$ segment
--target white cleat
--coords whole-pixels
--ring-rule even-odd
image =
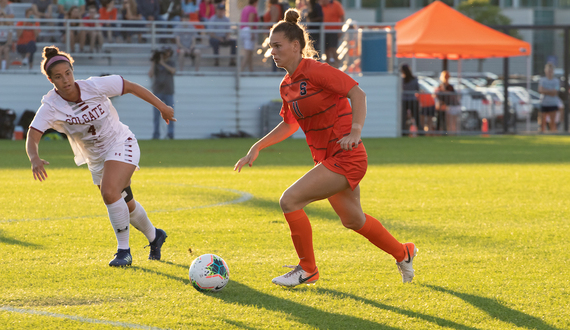
[[[416,248],[414,243],[404,243],[404,247],[406,251],[406,256],[404,260],[400,262],[396,262],[399,271],[402,276],[403,283],[411,282],[414,277],[413,260],[417,253],[418,249]]]
[[[272,281],[274,284],[289,287],[293,287],[302,284],[311,284],[316,282],[319,278],[319,273],[317,268],[315,268],[315,271],[311,273],[304,271],[300,265],[295,266],[283,266],[294,269],[289,272],[281,276],[274,278]]]

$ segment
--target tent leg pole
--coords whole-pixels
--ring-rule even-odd
[[[503,113],[503,132],[504,134],[508,133],[509,113],[509,96],[508,92],[509,78],[509,58],[505,56],[503,63],[503,83],[504,87],[503,94],[504,92]]]

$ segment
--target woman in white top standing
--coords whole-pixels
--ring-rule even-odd
[[[557,132],[556,121],[556,115],[559,110],[559,108],[562,103],[558,95],[560,87],[560,81],[554,77],[554,65],[551,63],[546,63],[544,71],[546,75],[539,80],[538,92],[541,93],[541,131],[543,134],[546,130],[546,125],[549,121],[549,128],[551,132]]]
[[[73,60],[70,55],[60,51],[56,46],[45,47],[43,52],[42,71],[55,88],[42,97],[42,103],[31,124],[27,139],[26,150],[31,163],[34,179],[41,181],[48,179],[44,166],[50,163],[39,157],[38,148],[43,132],[51,128],[67,135],[78,166],[86,163],[92,175],[93,181],[99,188],[118,242],[118,250],[109,266],[127,266],[132,264],[129,243],[129,223],[148,237],[150,248],[149,260],[161,260],[161,248],[167,236],[163,230],[154,227],[142,206],[134,200],[130,186],[131,178],[139,163],[140,151],[136,138],[126,125],[120,122],[118,113],[108,98],[130,93],[158,108],[166,122],[175,121],[173,108],[166,105],[147,89],[135,83],[130,82],[117,75],[101,77],[92,77],[86,80],[75,80],[73,72]]]

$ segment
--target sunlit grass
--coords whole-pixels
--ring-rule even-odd
[[[570,139],[566,137],[529,137],[377,139],[364,140],[371,160],[368,172],[361,184],[363,210],[379,219],[399,241],[414,241],[420,249],[415,265],[416,275],[413,285],[403,285],[392,258],[371,245],[363,237],[343,227],[326,201],[316,202],[305,209],[313,225],[315,251],[321,277],[316,285],[284,290],[271,284],[271,279],[288,271],[280,266],[296,263],[296,255],[278,201],[281,192],[311,167],[311,159],[304,141],[289,140],[263,151],[255,165],[237,174],[231,170],[235,161],[247,151],[253,140],[173,141],[141,141],[142,156],[141,171],[135,173],[132,185],[135,198],[146,208],[154,224],[168,232],[161,262],[147,260],[146,238],[136,230],[131,231],[132,268],[116,269],[106,266],[115,251],[116,242],[100,196],[87,169],[75,167],[67,142],[45,141],[40,144],[40,155],[50,162],[47,182],[34,182],[21,142],[0,141],[0,266],[0,307],[26,310],[21,312],[0,309],[0,329],[112,329],[137,325],[175,329],[570,329],[567,311],[570,266],[565,245],[569,241]],[[187,273],[191,260],[203,253],[214,253],[226,259],[232,277],[227,287],[218,294],[201,294],[189,285]],[[231,203],[248,194],[253,198],[239,203]]]

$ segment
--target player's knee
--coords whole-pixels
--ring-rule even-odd
[[[341,221],[344,227],[345,227],[352,230],[357,230],[361,229],[366,221],[364,214],[360,215],[362,216],[351,215],[349,216],[345,216],[341,217]]]
[[[282,195],[279,201],[280,206],[282,210],[284,213],[288,213],[296,210],[295,208],[295,204],[291,194],[286,191],[285,191]]]
[[[114,189],[110,189],[103,186],[101,188],[101,195],[103,199],[104,203],[108,205],[114,203],[120,199],[122,194],[118,191]]]

